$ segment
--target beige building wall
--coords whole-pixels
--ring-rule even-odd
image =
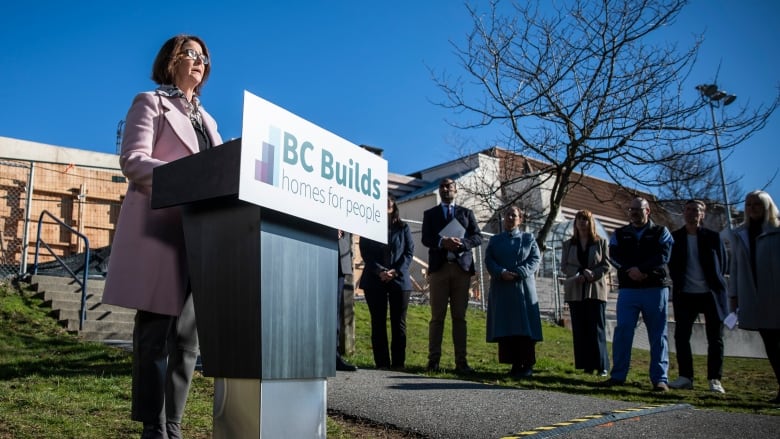
[[[85,236],[91,249],[105,247],[111,243],[122,198],[127,190],[127,183],[119,168],[117,155],[94,152],[43,144],[0,136],[0,235],[3,264],[33,264],[39,223],[41,240],[47,244],[57,256],[62,257],[84,252],[84,241],[76,235],[69,233],[48,215],[41,213],[46,212]],[[42,251],[40,262],[52,260],[51,256]]]

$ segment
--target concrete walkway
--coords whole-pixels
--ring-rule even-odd
[[[337,376],[328,380],[328,410],[389,426],[428,438],[471,438],[478,439],[533,437],[600,438],[654,437],[707,438],[780,438],[780,416],[740,414],[696,409],[688,404],[674,404],[655,406],[546,391],[486,385],[467,381],[433,378],[399,372],[362,369],[356,372],[338,372]]]

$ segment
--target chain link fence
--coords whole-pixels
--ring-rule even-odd
[[[7,279],[30,272],[34,261],[39,218],[44,209],[88,238],[94,260],[89,272],[99,274],[104,271],[122,200],[127,184],[119,169],[104,169],[81,166],[7,160],[0,160],[0,196],[3,202],[0,206],[0,279]],[[549,319],[558,321],[564,313],[563,294],[556,277],[560,246],[553,245],[544,255],[537,277],[537,289],[541,312]],[[427,250],[421,243],[421,221],[406,218],[416,243],[415,258],[410,268],[414,289],[412,297],[416,303],[428,303]],[[76,256],[84,251],[82,242],[54,222],[43,220],[40,231],[42,239],[49,244],[58,256],[65,260],[77,260]],[[483,244],[473,250],[477,273],[473,278],[470,298],[472,306],[486,309],[490,278],[484,266],[484,253],[491,235],[483,232]],[[362,270],[362,260],[355,244],[356,282]],[[53,258],[46,256],[39,261],[39,268],[58,269],[50,263]]]
[[[82,241],[55,222],[41,217],[42,211],[47,211],[87,237],[92,251],[108,247],[112,239],[122,198],[126,190],[126,179],[118,169],[93,168],[86,166],[7,160],[0,160],[0,264],[0,279],[9,279],[29,272],[34,264],[36,241],[39,235],[59,257],[66,258],[85,252]],[[41,255],[40,263],[50,262],[53,257]]]
[[[557,262],[560,257],[560,245],[545,252],[538,271],[536,281],[540,307],[540,311],[545,318],[558,322],[564,315],[563,290],[559,283],[556,275],[558,271]],[[415,219],[403,218],[409,226],[415,243],[415,257],[409,270],[413,285],[411,300],[415,303],[424,304],[428,303],[429,288],[426,275],[427,269],[427,248],[422,245],[421,240],[422,222]],[[490,276],[484,265],[484,257],[488,242],[492,234],[483,232],[483,239],[480,247],[472,249],[476,271],[470,291],[470,305],[485,310],[487,306],[487,301],[490,282]],[[355,278],[358,283],[362,272],[363,264],[356,244],[354,250],[356,269]],[[361,290],[356,289],[357,293],[362,294]]]

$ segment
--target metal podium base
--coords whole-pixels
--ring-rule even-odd
[[[213,439],[304,438],[325,438],[327,430],[327,379],[270,380],[224,378],[214,378],[214,388]]]

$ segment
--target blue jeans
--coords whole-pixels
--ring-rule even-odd
[[[620,289],[617,301],[617,325],[614,332],[613,341],[613,367],[611,373],[611,379],[622,381],[626,379],[630,367],[631,353],[634,335],[640,313],[646,326],[650,348],[650,356],[649,373],[651,381],[654,385],[660,382],[668,383],[668,360],[667,316],[669,288]]]

